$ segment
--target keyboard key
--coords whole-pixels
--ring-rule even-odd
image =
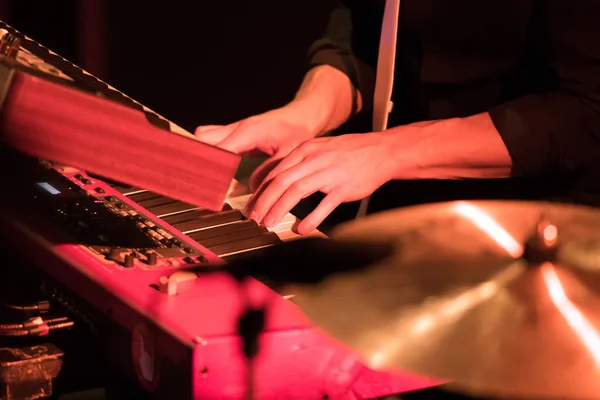
[[[231,254],[254,250],[259,248],[283,243],[275,233],[270,232],[261,236],[215,246],[212,247],[206,246],[209,250],[213,252],[218,256],[223,256]]]
[[[153,199],[160,197],[161,196],[157,194],[152,192],[146,191],[143,192],[129,195],[128,198],[137,203]]]
[[[214,213],[215,212],[205,209],[195,209],[197,210],[187,211],[182,213],[171,215],[166,216],[161,218],[162,220],[171,225],[191,222],[196,220],[200,218]]]
[[[185,234],[195,231],[208,228],[235,222],[240,221],[244,218],[243,214],[238,210],[232,210],[210,214],[201,217],[191,221],[170,224]]]
[[[186,203],[178,201],[175,201],[170,203],[156,206],[154,207],[147,207],[148,210],[154,214],[159,217],[191,210],[198,209],[199,207]]]
[[[148,200],[139,201],[133,200],[135,201],[141,206],[149,210],[150,210],[150,208],[164,205],[176,202],[176,200],[167,197],[161,196],[157,196],[157,197],[146,199]]]
[[[241,231],[231,234],[208,239],[199,243],[208,248],[212,248],[223,245],[233,243],[244,240],[262,236],[269,233],[267,229],[263,227],[258,226],[253,229]]]
[[[236,223],[230,224],[225,225],[191,233],[188,236],[199,243],[203,245],[203,241],[211,239],[225,235],[231,235],[240,232],[254,229],[260,227],[255,221],[249,220],[245,220]]]

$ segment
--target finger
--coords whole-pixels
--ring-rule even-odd
[[[286,170],[265,183],[260,190],[260,192],[255,195],[251,205],[250,215],[252,220],[253,219],[260,223],[273,206],[283,195],[290,187],[293,183],[313,174],[316,172],[315,162],[302,162]]]
[[[291,168],[303,162],[305,158],[304,152],[294,150],[285,157],[279,157],[280,159],[278,163],[266,173],[266,175],[259,186],[258,185],[257,191],[260,190],[260,185],[263,185],[274,179],[277,176]]]
[[[243,124],[239,125],[236,125],[230,134],[223,137],[221,141],[216,144],[217,147],[224,149],[237,154],[248,153],[255,151],[261,143],[259,143],[260,137],[256,131],[252,132],[257,128],[252,124]]]
[[[325,170],[322,170],[295,181],[275,203],[264,217],[264,226],[271,227],[277,225],[293,207],[297,205],[301,200],[322,189],[327,186],[330,176]]]
[[[251,192],[255,192],[266,177],[278,164],[281,160],[282,156],[276,154],[263,162],[258,166],[252,174],[249,179],[249,184]]]
[[[310,214],[300,222],[296,229],[299,234],[305,235],[313,232],[341,203],[336,194],[329,193]]]
[[[301,147],[294,150],[285,157],[281,157],[281,153],[275,154],[272,158],[273,162],[266,164],[262,170],[254,173],[254,184],[256,188],[253,193],[246,206],[246,215],[250,215],[254,208],[255,202],[261,195],[266,185],[277,176],[288,169],[304,161],[304,156],[306,153]],[[262,178],[263,173],[266,173],[266,177]]]
[[[257,190],[251,195],[246,204],[244,208],[243,214],[248,218],[253,220],[258,223],[260,223],[260,220],[258,220],[258,216],[256,212],[254,212],[256,200],[261,197],[262,193],[266,189],[267,185],[261,184]]]
[[[208,129],[201,131],[197,129],[195,134],[201,141],[211,145],[216,146],[221,142],[233,132],[237,126],[237,124],[230,124],[232,125],[220,126],[216,127],[212,129]]]
[[[248,201],[245,209],[246,215],[258,222],[261,222],[261,219],[256,219],[260,216],[255,211],[254,213],[256,201],[261,197],[264,191],[274,178],[288,169],[302,162],[305,158],[297,156],[301,153],[293,152],[286,157],[279,160],[278,164],[268,172],[266,176],[260,183]],[[289,167],[286,169],[281,169],[281,163]],[[265,167],[266,169],[270,167]]]

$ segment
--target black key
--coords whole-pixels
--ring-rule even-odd
[[[170,130],[170,125],[168,121],[154,113],[146,110],[145,109],[144,114],[147,120],[153,125],[161,129],[168,130]]]
[[[94,174],[86,170],[86,174],[90,177],[103,182],[107,184],[116,190],[126,195],[129,193],[137,192],[143,189],[137,188],[132,186],[103,177],[97,174]]]
[[[212,239],[216,237],[220,237],[224,235],[231,235],[235,233],[252,229],[259,227],[259,226],[255,221],[251,220],[246,220],[240,222],[221,226],[203,230],[191,233],[187,236],[200,243],[206,240]]]
[[[108,85],[95,77],[91,75],[84,73],[83,70],[74,68],[69,71],[68,74],[70,76],[76,81],[84,85],[92,91],[97,91],[101,92],[108,91]],[[62,69],[64,72],[64,66]]]
[[[126,106],[139,110],[139,111],[143,110],[143,106],[137,103],[123,94],[119,92],[114,90],[109,89],[105,92],[102,92],[103,96],[108,99],[119,103]]]
[[[112,188],[126,196],[129,196],[133,193],[144,192],[146,191],[142,189],[137,187],[131,186],[129,186],[125,184],[120,184],[118,185],[111,185]]]
[[[181,201],[176,201],[171,203],[157,206],[153,207],[145,207],[150,211],[157,216],[161,216],[185,211],[192,210],[199,208],[199,207],[187,203],[179,202]]]
[[[173,215],[166,216],[161,218],[162,220],[171,225],[185,223],[194,221],[202,217],[216,213],[206,209],[196,209],[198,210],[189,211]]]
[[[128,197],[135,202],[149,211],[158,216],[190,210],[198,209],[199,207],[190,203],[186,203],[167,197],[151,192],[145,192],[129,195]]]
[[[130,199],[137,203],[161,197],[160,195],[152,192],[147,191],[143,191],[145,192],[133,194],[128,196]]]
[[[177,200],[170,198],[162,196],[157,197],[141,201],[136,201],[138,204],[147,209],[150,209],[151,207],[155,207],[159,206],[176,202]]]
[[[252,250],[261,247],[283,243],[275,233],[269,232],[268,234],[239,241],[215,246],[213,247],[206,246],[207,248],[218,256]]]
[[[171,224],[176,228],[182,232],[185,233],[198,230],[235,222],[240,221],[244,218],[242,213],[238,210],[232,210],[228,211],[215,213],[204,216],[192,221]]]
[[[269,233],[269,231],[263,227],[258,226],[253,229],[241,231],[231,234],[217,237],[200,242],[199,243],[208,248],[210,248],[226,244],[231,243],[237,242],[256,237],[259,237]]]

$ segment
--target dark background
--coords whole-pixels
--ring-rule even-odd
[[[82,0],[0,0],[0,18],[37,41],[188,130],[192,130],[198,125],[228,123],[282,105],[291,99],[303,76],[308,47],[324,30],[333,0],[209,0],[204,1]]]

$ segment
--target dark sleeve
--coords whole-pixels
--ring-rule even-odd
[[[489,110],[492,119],[511,155],[516,175],[538,178],[567,177],[571,183],[585,181],[586,189],[600,190],[600,0],[545,0],[539,14],[541,30],[540,40],[533,45],[543,49],[547,59],[546,65],[553,76],[551,87],[497,106]]]
[[[308,53],[308,69],[323,65],[329,65],[339,70],[348,76],[353,85],[354,89],[360,91],[363,101],[363,110],[367,110],[371,107],[374,77],[374,71],[353,53],[353,41],[355,41],[357,17],[353,12],[356,7],[351,0],[339,0],[330,15],[329,21],[325,32],[321,38],[312,44]]]

